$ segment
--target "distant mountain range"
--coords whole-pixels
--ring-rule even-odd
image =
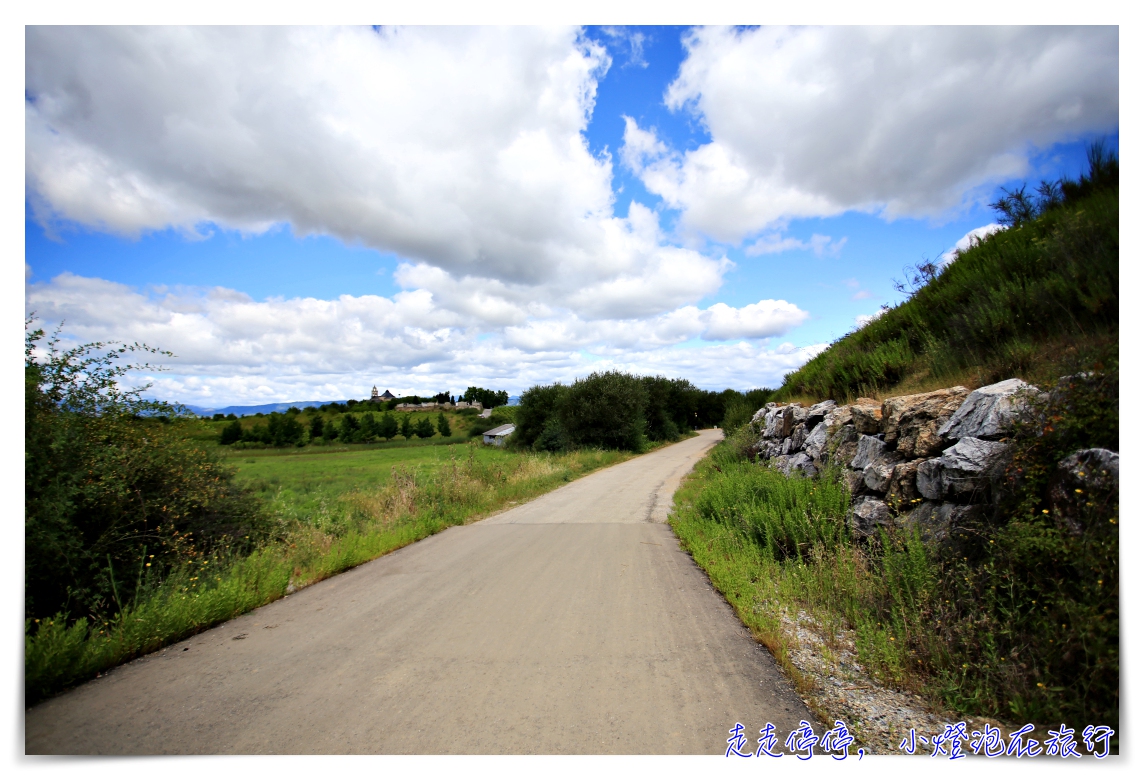
[[[191,404],[182,404],[188,409],[198,416],[211,416],[215,414],[234,414],[238,417],[260,413],[267,414],[274,412],[283,412],[292,407],[296,407],[300,409],[319,406],[330,403],[345,403],[345,400],[333,401],[322,400],[318,401],[301,401],[242,406],[235,405],[217,408],[203,407]],[[510,396],[508,406],[514,406],[519,404],[519,396]]]
[[[333,401],[299,401],[295,402],[274,403],[258,405],[240,406],[236,405],[217,408],[202,407],[190,404],[182,404],[198,416],[210,416],[218,413],[225,414],[234,414],[238,416],[251,415],[259,413],[268,414],[272,412],[284,412],[291,407],[304,408],[319,406]],[[336,401],[341,404],[346,401]]]

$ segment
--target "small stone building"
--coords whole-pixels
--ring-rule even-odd
[[[505,439],[515,431],[515,425],[511,424],[505,424],[487,431],[483,435],[483,439],[484,443],[499,447],[504,445]]]

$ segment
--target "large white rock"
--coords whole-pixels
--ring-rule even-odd
[[[819,422],[808,435],[804,444],[804,450],[808,456],[815,460],[820,459],[825,449],[828,438],[828,425],[824,422]]]
[[[927,499],[938,500],[949,498],[961,498],[980,497],[988,487],[989,471],[1009,448],[1007,444],[967,437],[945,451],[940,457],[925,461],[918,465],[917,484],[919,492]]]
[[[1029,396],[1039,392],[1036,387],[1016,378],[1012,378],[973,391],[944,425],[938,431],[938,435],[947,439],[962,439],[968,437],[983,439],[999,438],[1010,430]]]
[[[873,436],[861,435],[858,441],[857,452],[849,464],[850,468],[860,471],[864,470],[870,463],[884,451],[885,443]]]
[[[863,469],[863,477],[866,487],[873,492],[886,493],[890,486],[895,467],[902,460],[892,451],[884,451],[877,456],[871,459]]]

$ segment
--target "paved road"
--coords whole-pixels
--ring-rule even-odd
[[[769,720],[781,736],[810,715],[768,653],[754,642],[663,522],[678,482],[721,434],[710,432],[585,477],[547,495],[473,525],[455,527],[134,662],[26,712],[27,753],[118,754],[209,753],[723,754],[728,729],[738,720],[754,735]]]

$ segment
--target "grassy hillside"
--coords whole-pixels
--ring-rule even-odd
[[[1064,181],[1041,187],[1048,195],[1037,205],[1020,190],[1005,195],[996,205],[1011,226],[963,252],[945,268],[920,268],[922,285],[908,299],[869,324],[835,342],[829,349],[786,377],[778,398],[834,399],[840,402],[858,397],[920,391],[957,383],[977,386],[1013,376],[1044,383],[1115,352],[1118,339],[1119,240],[1118,227],[1118,163],[1096,146],[1090,156],[1090,172],[1078,182]]]

